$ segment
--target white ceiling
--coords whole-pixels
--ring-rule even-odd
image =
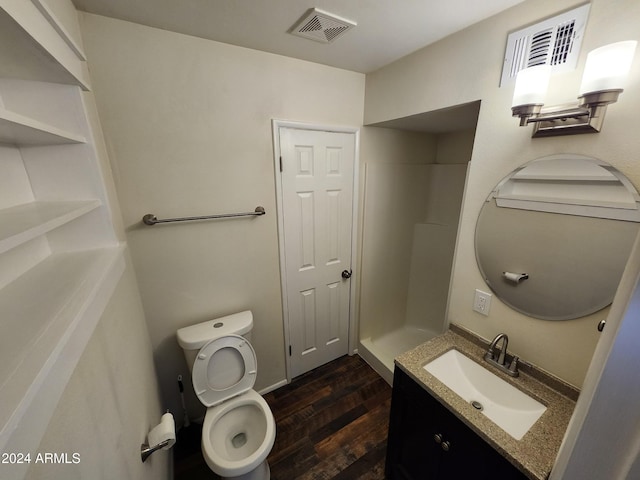
[[[363,73],[371,72],[444,37],[523,1],[522,0],[311,0],[307,3],[300,0],[72,0],[78,9],[93,13],[163,29],[314,62]],[[355,22],[357,26],[328,45],[286,33],[312,6]]]

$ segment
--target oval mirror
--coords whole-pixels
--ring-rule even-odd
[[[482,274],[491,290],[506,304],[525,315],[547,320],[567,320],[591,314],[609,305],[612,301],[640,226],[640,196],[629,180],[612,166],[593,158],[570,154],[563,154],[534,160],[515,170],[498,184],[488,197],[480,212],[475,235],[476,258]]]

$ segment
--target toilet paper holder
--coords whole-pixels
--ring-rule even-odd
[[[167,439],[154,446],[150,446],[145,443],[141,444],[141,456],[142,462],[145,462],[148,457],[156,451],[168,446],[171,440]]]
[[[513,272],[503,271],[502,276],[509,282],[516,285],[521,283],[523,281],[529,279],[529,277],[528,273],[515,273]]]
[[[156,451],[162,449],[168,450],[172,447],[176,440],[175,429],[175,422],[172,414],[168,411],[162,415],[160,424],[156,425],[149,433],[147,436],[147,443],[141,444],[141,456],[142,462],[145,462],[148,457]]]

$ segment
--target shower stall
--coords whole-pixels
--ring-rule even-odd
[[[368,127],[363,134],[362,201],[359,322],[358,353],[391,384],[393,373],[393,358],[445,331],[447,327],[446,316],[447,301],[462,198],[475,130],[468,130],[435,134],[410,132]]]

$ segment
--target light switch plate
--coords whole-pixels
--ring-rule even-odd
[[[473,306],[473,310],[486,316],[490,315],[489,314],[492,294],[476,289],[474,299]]]

